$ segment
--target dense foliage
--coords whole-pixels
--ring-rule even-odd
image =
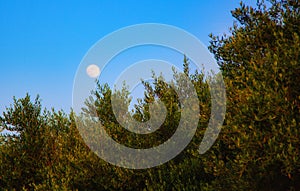
[[[174,73],[174,83],[182,83],[181,75],[187,75],[195,87],[199,100],[200,110],[198,128],[194,138],[184,151],[172,160],[162,165],[153,168],[141,170],[126,169],[112,165],[97,157],[84,142],[76,126],[75,113],[66,114],[61,111],[43,110],[38,96],[33,102],[29,95],[21,99],[15,99],[12,105],[6,109],[0,119],[0,130],[12,131],[15,133],[1,134],[0,139],[0,190],[195,190],[300,190],[300,184],[300,128],[300,89],[298,84],[300,80],[300,3],[296,0],[280,1],[270,0],[268,4],[260,1],[254,9],[243,4],[232,12],[233,17],[237,20],[229,34],[220,37],[212,35],[210,50],[215,55],[223,75],[226,86],[227,100],[226,116],[221,133],[212,148],[203,155],[198,154],[198,148],[210,117],[210,95],[208,83],[203,72],[190,72],[188,58],[184,58],[184,74]],[[159,77],[155,76],[154,83],[143,82],[146,90],[145,97],[130,114],[138,121],[145,121],[149,119],[149,104],[158,99],[164,102],[168,111],[166,119],[161,128],[151,135],[137,135],[128,131],[119,125],[112,110],[111,101],[112,96],[116,96],[123,104],[128,105],[130,101],[128,90],[113,94],[109,87],[99,83],[91,98],[87,100],[84,114],[98,117],[113,139],[125,145],[136,148],[148,148],[166,141],[176,131],[180,118],[180,105],[175,91]]]
[[[215,55],[222,70],[226,83],[228,104],[225,124],[218,142],[207,154],[210,159],[211,167],[206,170],[216,176],[216,184],[218,188],[229,188],[229,190],[289,190],[292,186],[299,189],[300,172],[299,133],[300,117],[299,113],[300,105],[300,91],[299,87],[300,77],[300,3],[296,1],[284,1],[280,2],[270,1],[272,5],[268,10],[262,3],[255,9],[243,5],[231,13],[239,22],[231,31],[231,37],[212,37],[211,50]]]

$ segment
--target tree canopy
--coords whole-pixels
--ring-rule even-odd
[[[188,57],[184,57],[182,74],[174,73],[174,82],[181,83],[181,75],[186,75],[194,85],[199,101],[200,110],[197,131],[189,145],[175,158],[164,164],[153,168],[137,170],[114,166],[99,158],[84,142],[82,136],[78,131],[75,113],[67,114],[61,111],[43,109],[39,97],[33,100],[28,94],[23,98],[13,100],[13,104],[6,109],[0,119],[0,132],[4,130],[15,132],[0,135],[0,190],[281,190],[300,190],[300,184],[300,128],[300,89],[298,84],[300,80],[300,4],[297,0],[267,1],[258,1],[256,8],[241,3],[239,8],[232,11],[232,15],[236,20],[228,35],[218,36],[211,35],[210,51],[214,54],[222,73],[226,87],[227,106],[225,120],[220,134],[214,145],[203,155],[199,155],[198,148],[209,121],[211,106],[209,84],[204,71],[190,72]],[[108,85],[97,82],[97,87],[86,102],[83,114],[97,117],[113,139],[127,146],[135,148],[146,148],[160,144],[172,136],[178,125],[181,115],[181,106],[175,91],[158,76],[154,76],[154,83],[142,82],[145,87],[145,98],[138,101],[133,112],[127,111],[138,121],[145,121],[149,119],[149,104],[158,99],[164,103],[167,109],[167,116],[160,129],[149,135],[137,135],[123,128],[117,121],[112,109],[111,99],[114,95],[119,101],[128,106],[130,102],[129,93],[126,89],[114,94]],[[82,123],[87,124],[87,120],[83,116]]]

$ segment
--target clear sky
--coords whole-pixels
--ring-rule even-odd
[[[90,1],[64,0],[0,0],[0,7],[0,79],[1,83],[0,98],[0,113],[7,106],[12,103],[12,96],[19,98],[24,97],[27,92],[34,98],[38,93],[41,97],[43,106],[49,108],[62,109],[68,112],[72,105],[72,94],[73,82],[77,68],[82,58],[93,44],[106,35],[120,28],[135,24],[148,23],[162,23],[177,26],[193,34],[207,46],[209,42],[209,33],[220,34],[227,31],[234,21],[229,11],[239,6],[239,0],[211,0],[207,1],[197,0],[182,1],[160,0],[143,1],[139,0],[94,0]],[[256,0],[249,1],[245,3],[255,5]]]

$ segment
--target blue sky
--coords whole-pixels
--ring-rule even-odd
[[[1,71],[0,113],[7,106],[12,103],[12,96],[19,98],[24,97],[27,92],[34,98],[38,93],[42,99],[42,104],[48,108],[62,109],[68,112],[72,105],[72,94],[73,82],[78,65],[91,46],[106,35],[120,28],[135,24],[148,23],[162,23],[177,26],[193,34],[207,46],[209,42],[208,33],[221,34],[227,31],[234,21],[229,11],[239,6],[240,1],[234,0],[222,1],[218,0],[202,1],[198,0],[184,1],[164,0],[138,1],[128,0],[124,1],[106,0],[85,1],[67,0],[23,0],[0,0],[0,65]],[[256,0],[244,1],[248,4],[255,5]]]

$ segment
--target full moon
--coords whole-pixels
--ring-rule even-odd
[[[100,69],[97,65],[93,64],[89,65],[86,69],[86,72],[89,77],[93,78],[97,78],[100,74]]]

